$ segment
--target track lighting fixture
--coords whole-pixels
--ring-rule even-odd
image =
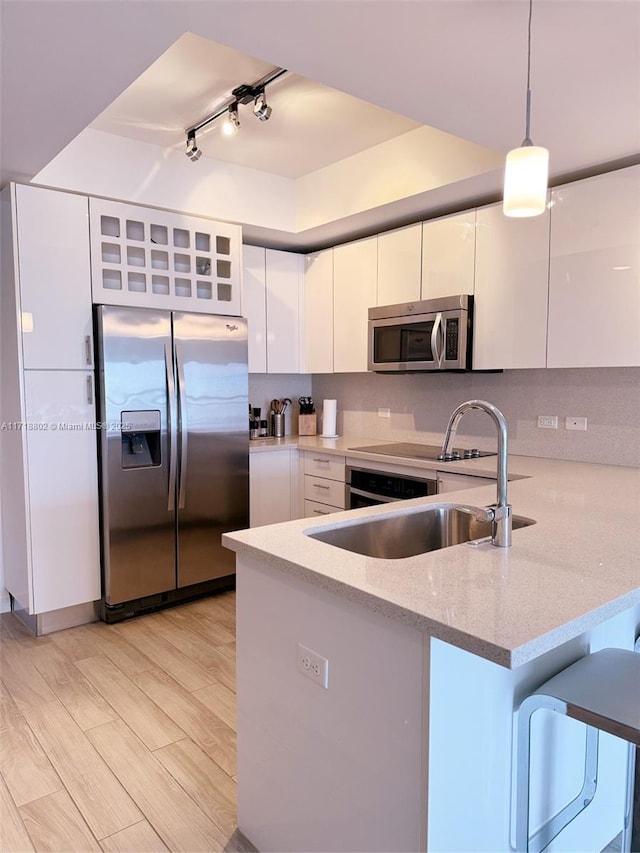
[[[255,116],[261,121],[267,121],[270,117],[272,113],[272,108],[267,104],[264,89],[255,98],[253,110]]]
[[[262,122],[269,120],[272,114],[272,107],[267,104],[265,92],[265,87],[287,73],[287,69],[277,68],[252,84],[242,84],[232,90],[230,99],[214,113],[186,131],[187,136],[186,153],[189,158],[194,161],[200,158],[202,152],[196,145],[195,135],[217,119],[223,117],[222,131],[225,136],[234,136],[240,127],[239,112],[239,106],[253,103],[253,113]]]
[[[202,151],[196,146],[195,129],[188,132],[185,152],[191,161],[195,162],[200,158]]]
[[[545,211],[548,179],[549,151],[545,148],[533,145],[530,134],[531,90],[530,85],[532,8],[533,0],[529,0],[526,108],[525,123],[525,137],[520,147],[509,151],[506,158],[504,184],[503,211],[507,217],[529,217],[541,214]]]
[[[225,136],[232,136],[236,134],[240,126],[240,123],[238,115],[238,102],[236,101],[229,106],[228,111],[228,115],[222,126],[222,131]]]

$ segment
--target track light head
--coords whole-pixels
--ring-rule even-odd
[[[227,136],[232,136],[236,134],[240,126],[240,123],[238,115],[238,102],[236,101],[229,106],[228,111],[228,115],[222,126],[222,132]]]
[[[253,110],[255,116],[261,121],[267,121],[270,117],[272,113],[272,108],[267,104],[264,90],[259,92],[255,99]]]
[[[193,162],[197,161],[202,156],[202,151],[197,147],[195,135],[195,131],[188,131],[185,153],[188,158]]]

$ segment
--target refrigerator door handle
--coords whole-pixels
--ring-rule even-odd
[[[180,439],[181,443],[180,458],[179,487],[178,508],[181,509],[185,508],[187,464],[188,435],[187,412],[187,400],[185,383],[184,368],[180,346],[177,342],[175,346],[177,370],[178,382],[178,395],[180,410]]]
[[[167,507],[168,511],[173,511],[175,507],[176,473],[177,464],[177,428],[176,395],[171,347],[168,342],[165,346],[165,357],[166,377],[168,393],[167,420],[169,447],[169,469],[168,500]]]

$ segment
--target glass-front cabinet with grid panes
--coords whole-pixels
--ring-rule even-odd
[[[90,199],[90,214],[93,302],[232,315],[241,315],[241,228],[236,225],[159,210],[96,199]]]

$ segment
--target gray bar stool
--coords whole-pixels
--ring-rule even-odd
[[[598,743],[599,730],[629,741],[627,769],[627,791],[623,823],[622,851],[631,851],[633,789],[636,753],[640,746],[640,654],[624,649],[605,649],[586,656],[550,679],[523,701],[518,712],[517,729],[516,805],[515,814],[516,847],[517,851],[542,850],[593,800],[597,785]],[[578,796],[530,837],[529,831],[530,726],[532,714],[541,709],[547,709],[587,724],[584,786]]]

